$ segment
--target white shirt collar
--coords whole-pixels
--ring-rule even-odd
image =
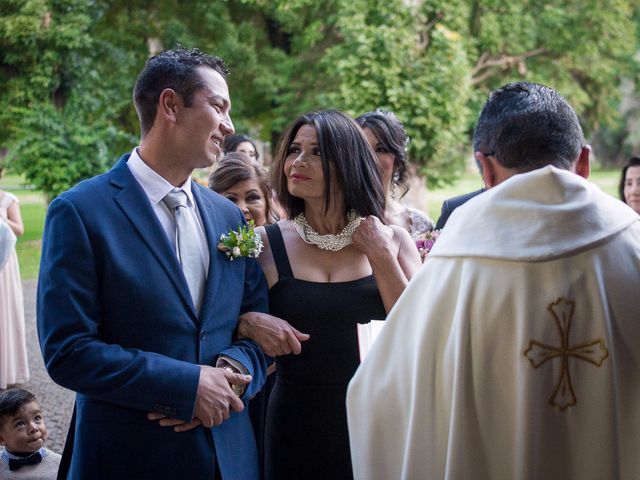
[[[165,179],[148,165],[138,154],[138,146],[132,151],[127,164],[134,177],[142,187],[151,202],[154,206],[160,203],[167,193],[175,189],[183,189],[187,195],[190,206],[195,208],[195,202],[191,188],[191,178],[187,179],[184,184],[179,187],[174,187]]]
[[[6,450],[6,448],[1,450],[0,453],[5,459],[5,460],[12,459],[19,459],[26,458],[38,452],[41,454],[42,458],[43,458],[47,455],[46,450],[43,446],[40,449],[24,457],[17,456],[13,454]]]

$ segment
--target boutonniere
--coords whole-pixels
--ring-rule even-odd
[[[225,253],[228,258],[232,261],[237,258],[242,257],[255,258],[259,255],[263,248],[263,244],[260,236],[254,232],[254,220],[250,220],[247,224],[239,227],[237,231],[232,230],[225,234],[221,235],[219,242],[217,246],[218,250]]]
[[[422,234],[417,238],[415,242],[421,258],[423,262],[426,258],[440,234],[440,230],[434,230]]]

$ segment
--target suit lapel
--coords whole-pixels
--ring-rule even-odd
[[[199,190],[200,186],[194,183],[192,185],[192,192],[196,201],[206,234],[210,255],[209,267],[207,275],[207,279],[204,296],[200,313],[202,318],[206,318],[219,288],[222,271],[226,266],[223,262],[226,258],[217,250],[218,238],[221,233],[216,226],[219,224],[214,203],[205,195],[202,195]]]
[[[188,288],[187,283],[175,253],[144,191],[135,179],[126,164],[127,154],[114,167],[111,172],[111,183],[121,189],[113,198],[128,218],[135,229],[167,274],[183,301],[188,307],[193,321],[198,324],[198,320]]]

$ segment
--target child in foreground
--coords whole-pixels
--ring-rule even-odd
[[[0,392],[0,445],[5,447],[0,452],[0,480],[28,479],[33,480],[55,480],[60,462],[61,456],[43,447],[47,436],[47,431],[40,405],[33,394],[26,390],[19,388],[13,388]]]

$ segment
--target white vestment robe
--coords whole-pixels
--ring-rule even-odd
[[[389,314],[385,326],[350,383],[346,402],[355,479],[538,480],[587,480],[640,479],[640,221],[636,212],[572,172],[547,167],[527,173],[516,175],[456,209],[423,265]]]

